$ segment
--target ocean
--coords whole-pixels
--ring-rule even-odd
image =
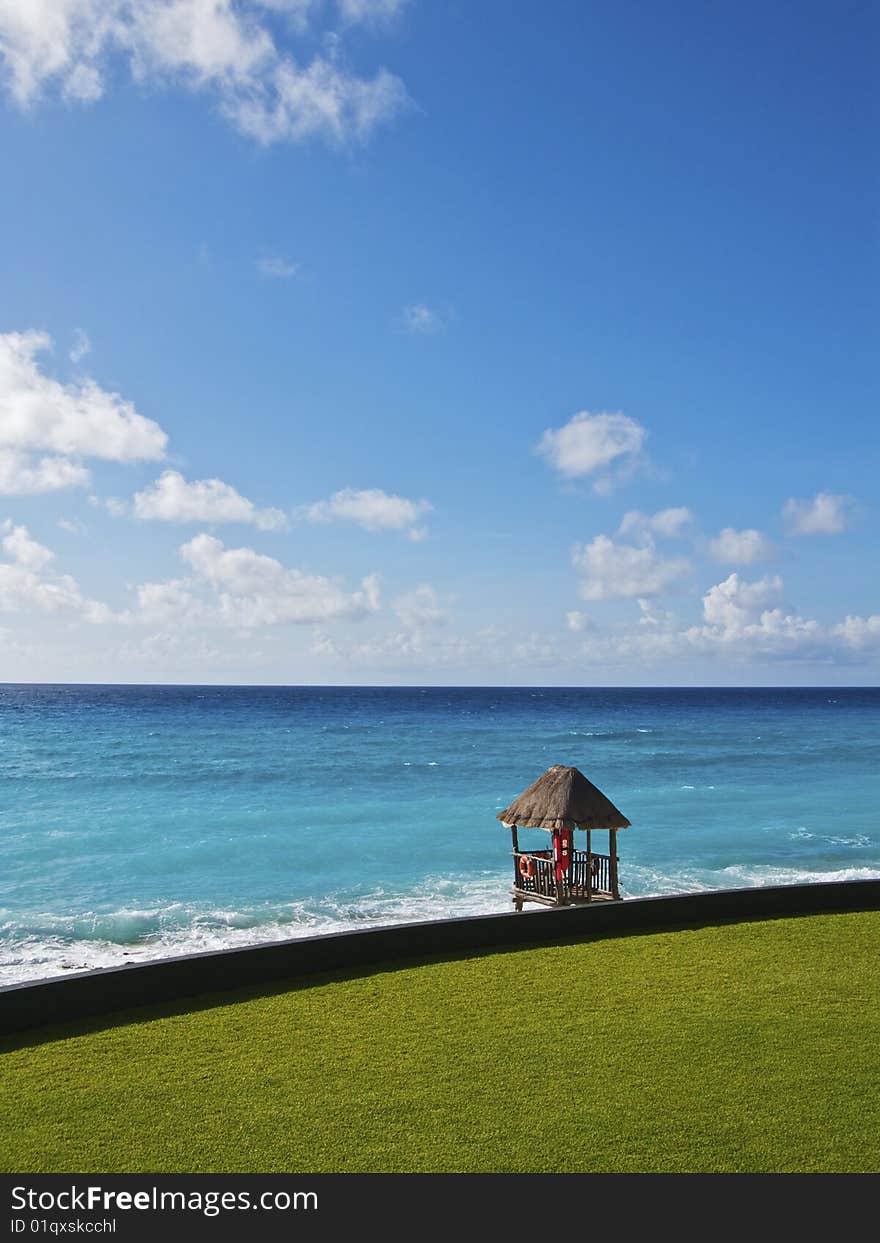
[[[0,695],[0,982],[9,983],[176,954],[407,921],[510,910],[510,836],[495,815],[552,763],[578,766],[633,823],[618,835],[622,894],[636,896],[773,884],[880,877],[880,688],[740,689],[358,688],[4,685]],[[523,844],[546,845],[546,833],[522,830]]]

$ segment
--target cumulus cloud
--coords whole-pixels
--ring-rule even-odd
[[[639,625],[657,630],[670,631],[674,628],[676,619],[673,613],[658,607],[654,601],[642,598],[637,600],[640,611]]]
[[[724,581],[711,587],[703,598],[703,610],[706,623],[730,630],[739,629],[756,620],[768,606],[777,602],[783,589],[782,579],[778,576],[768,577],[752,582],[743,581],[735,571]]]
[[[797,613],[783,603],[784,584],[780,576],[768,576],[750,582],[735,572],[706,591],[702,599],[702,624],[682,628],[673,614],[658,608],[650,599],[638,600],[641,615],[637,627],[589,635],[583,656],[591,660],[622,661],[633,659],[652,662],[684,656],[697,650],[711,656],[743,662],[775,660],[848,663],[880,650],[880,615],[849,616],[842,622],[829,627]]]
[[[866,617],[848,615],[843,622],[834,626],[832,632],[837,639],[847,648],[857,652],[880,648],[880,614],[876,614]]]
[[[576,668],[595,667],[624,670],[634,664],[656,667],[673,660],[691,661],[697,654],[724,662],[812,661],[827,664],[861,661],[880,650],[880,615],[850,618],[832,627],[801,616],[783,603],[783,582],[777,575],[748,582],[735,573],[707,590],[702,600],[702,623],[684,628],[674,614],[658,606],[653,598],[637,597],[639,615],[633,622],[608,628],[600,626],[575,609],[566,615],[569,632],[516,634],[495,625],[473,633],[458,633],[450,627],[433,628],[416,622],[350,645],[320,629],[314,631],[312,652],[342,665],[392,670],[450,667],[478,670],[483,677],[487,668],[497,668],[509,676],[512,669],[534,667]]]
[[[427,584],[423,584],[410,591],[399,596],[393,601],[392,606],[400,621],[406,626],[413,629],[444,624],[448,619],[448,611],[440,605],[435,589]]]
[[[843,532],[849,524],[849,509],[851,505],[851,498],[822,491],[809,500],[788,499],[783,509],[783,516],[791,533],[797,535],[824,534],[835,534]]]
[[[336,520],[353,521],[367,531],[376,532],[395,530],[406,530],[412,539],[422,539],[425,531],[416,525],[424,514],[432,510],[433,506],[426,500],[416,501],[377,489],[357,490],[349,488],[334,493],[329,499],[306,506],[303,511],[305,517],[312,522],[328,522]]]
[[[320,137],[336,142],[365,139],[379,124],[392,118],[409,99],[401,80],[383,68],[372,78],[358,77],[338,61],[338,38],[332,41],[330,54],[316,56],[304,66],[287,50],[278,46],[265,19],[265,10],[287,11],[293,29],[305,25],[313,7],[297,0],[91,0],[0,0],[0,50],[6,86],[19,106],[32,105],[53,85],[67,101],[90,105],[103,96],[113,56],[125,59],[135,80],[149,85],[171,83],[192,91],[209,93],[222,113],[238,130],[262,143]],[[351,0],[343,3],[342,16],[352,23],[390,14],[400,5],[390,0]]]
[[[27,528],[22,525],[13,525],[12,520],[6,520],[0,527],[0,531],[4,532],[2,544],[5,553],[16,563],[28,569],[39,571],[54,559],[54,552],[32,539]]]
[[[256,264],[258,272],[264,277],[271,279],[290,279],[297,275],[300,269],[300,264],[292,262],[280,255],[261,257]]]
[[[610,466],[632,465],[640,454],[647,434],[646,429],[636,420],[621,413],[593,413],[584,410],[574,415],[562,428],[546,430],[537,449],[561,475],[571,479],[597,475],[594,485],[597,491],[608,492],[614,484],[615,476],[607,471]]]
[[[63,457],[53,456],[34,457],[18,450],[0,448],[0,495],[20,495],[37,494],[79,486],[86,486],[90,480],[90,473],[82,464]]]
[[[262,530],[276,530],[285,528],[288,523],[283,512],[276,508],[259,509],[230,485],[218,479],[188,481],[176,470],[166,470],[153,485],[133,495],[132,506],[135,517],[180,523],[193,522],[224,523],[233,522],[251,524]]]
[[[152,624],[170,624],[185,625],[209,624],[211,617],[211,608],[190,589],[190,584],[185,580],[176,579],[163,582],[146,582],[137,586],[136,591],[138,606],[137,614],[131,615],[130,620]]]
[[[746,565],[769,559],[773,554],[773,545],[756,529],[746,529],[738,531],[730,526],[723,529],[709,545],[710,552],[714,559],[721,563]]]
[[[168,438],[158,424],[138,413],[132,404],[115,393],[102,389],[91,378],[65,384],[45,374],[38,365],[37,356],[51,348],[51,338],[45,333],[31,331],[0,334],[0,491],[17,494],[45,492],[88,483],[89,474],[79,459],[89,457],[118,462],[162,459]]]
[[[379,586],[375,575],[363,579],[359,590],[348,593],[334,580],[283,566],[279,561],[247,547],[227,548],[219,539],[202,533],[180,547],[180,555],[191,571],[191,578],[142,584],[137,588],[139,612],[127,619],[228,626],[245,629],[289,623],[323,623],[334,619],[363,617],[379,608]]]
[[[664,558],[658,555],[652,541],[636,546],[616,542],[606,535],[599,535],[587,544],[574,546],[571,561],[583,576],[580,589],[583,597],[589,600],[655,596],[663,592],[691,569],[689,562],[682,558]]]
[[[683,528],[693,521],[693,513],[687,507],[672,507],[657,512],[650,516],[638,510],[628,511],[620,523],[619,534],[643,536],[647,533],[653,533],[666,538],[677,538],[682,534]]]
[[[53,552],[32,538],[27,528],[7,520],[0,524],[3,551],[10,560],[0,562],[0,612],[27,612],[34,609],[50,613],[68,612],[79,615],[83,620],[94,623],[111,620],[110,611],[102,604],[84,597],[77,583],[71,576],[54,574],[50,568],[54,558]]]
[[[704,626],[688,628],[684,637],[694,646],[744,656],[760,655],[793,658],[825,658],[828,653],[828,637],[818,622],[786,611],[777,604],[784,586],[778,575],[751,582],[744,581],[734,572],[724,581],[713,586],[703,597]]]

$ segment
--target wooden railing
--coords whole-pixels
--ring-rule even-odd
[[[513,853],[514,867],[514,887],[522,892],[553,900],[567,896],[586,898],[588,894],[613,894],[613,883],[610,856],[596,853],[589,855],[583,851],[573,851],[569,871],[559,886],[556,880],[554,862],[550,851],[517,851]],[[531,868],[531,875],[524,875],[521,869],[521,859],[529,859]]]
[[[588,877],[590,892],[610,893],[612,889],[610,856],[594,853],[588,857],[586,852],[574,851],[568,881],[570,889],[576,893],[586,893]]]
[[[557,895],[555,875],[555,866],[549,851],[543,852],[530,852],[520,851],[514,853],[514,886],[524,892],[535,894],[554,900]],[[528,859],[531,865],[532,875],[523,875],[521,868],[521,859]]]

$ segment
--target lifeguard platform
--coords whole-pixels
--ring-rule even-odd
[[[620,900],[616,835],[619,829],[629,827],[630,823],[605,795],[576,768],[554,765],[497,816],[512,832],[514,869],[513,898],[515,909],[521,911],[526,901],[557,907],[591,902]],[[522,828],[547,830],[551,835],[550,849],[526,850],[521,847],[518,831]],[[609,833],[607,854],[594,849],[593,833],[605,830]],[[575,849],[574,834],[575,829],[586,831],[586,850]]]

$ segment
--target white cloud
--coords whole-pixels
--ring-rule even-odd
[[[264,143],[320,136],[337,142],[366,138],[378,124],[393,117],[408,100],[401,80],[382,68],[372,79],[358,77],[329,57],[318,56],[302,68],[290,53],[278,47],[263,19],[266,9],[283,10],[297,19],[292,27],[303,26],[311,8],[298,0],[103,0],[0,0],[0,46],[8,89],[20,107],[32,104],[54,83],[67,100],[87,105],[102,97],[111,55],[126,58],[135,81],[151,84],[169,82],[194,91],[209,91],[226,117],[242,132]],[[353,2],[350,21],[379,15],[392,4]]]
[[[304,508],[304,515],[310,522],[327,522],[335,520],[348,520],[356,523],[368,531],[409,530],[410,538],[423,539],[424,531],[416,525],[423,514],[432,510],[433,506],[425,500],[416,501],[385,492],[379,489],[356,490],[349,488],[337,492],[328,500],[315,503]]]
[[[727,629],[713,635],[712,639],[728,646],[740,646],[749,655],[757,654],[822,659],[826,657],[827,642],[825,634],[817,621],[786,613],[781,608],[763,612],[757,622],[748,624],[741,630]]]
[[[724,581],[710,588],[703,598],[703,610],[706,623],[730,630],[739,629],[757,620],[768,606],[777,602],[783,589],[782,579],[778,576],[768,577],[752,582],[743,581],[735,571]]]
[[[63,86],[63,95],[68,101],[82,103],[94,103],[103,96],[103,87],[101,75],[94,66],[79,64],[72,68],[68,74]]]
[[[350,140],[365,141],[378,125],[398,114],[408,101],[406,90],[399,79],[383,69],[370,81],[347,74],[327,59],[317,58],[304,70],[290,60],[281,61],[273,71],[270,86],[254,94],[236,93],[223,102],[222,111],[244,133],[264,145],[283,140],[300,141],[320,137],[340,144]]]
[[[176,470],[166,470],[153,485],[134,495],[132,505],[135,517],[172,522],[244,523],[253,525],[262,530],[276,530],[286,528],[287,522],[284,513],[278,508],[257,509],[251,501],[241,495],[231,486],[218,479],[209,479],[189,482]]]
[[[274,43],[268,30],[261,26],[252,8],[234,7],[231,0],[139,0],[128,13],[120,12],[114,34],[115,42],[130,53],[133,72],[136,78],[147,79],[154,76],[175,75],[193,88],[217,85],[231,90],[236,83],[243,85],[258,82],[261,71],[275,60]],[[105,7],[111,7],[113,0],[109,0]]]
[[[523,639],[513,644],[511,654],[513,660],[522,666],[555,667],[571,662],[571,655],[561,650],[554,636],[549,636],[533,631]]]
[[[746,664],[781,660],[847,664],[880,650],[880,614],[869,618],[853,617],[828,629],[812,619],[802,617],[780,604],[784,585],[776,575],[749,583],[735,574],[704,593],[702,624],[683,628],[674,614],[658,607],[653,599],[638,597],[639,615],[635,622],[609,628],[600,627],[576,610],[570,613],[569,633],[514,633],[496,626],[472,633],[458,633],[450,627],[433,629],[415,624],[373,635],[366,641],[351,645],[321,629],[314,632],[312,652],[343,666],[391,670],[456,668],[456,677],[464,670],[476,670],[485,679],[487,669],[499,669],[505,678],[520,668],[601,669],[607,678],[613,668],[624,673],[634,665],[667,669],[672,660],[688,663],[700,656],[719,663],[717,669],[734,662]]]
[[[606,535],[599,535],[588,544],[574,546],[571,561],[584,576],[580,587],[583,598],[590,600],[653,596],[662,593],[676,580],[688,572],[690,568],[689,562],[682,558],[666,559],[658,556],[651,540],[640,547],[615,542]]]
[[[229,549],[218,539],[203,533],[180,547],[180,555],[192,570],[196,583],[206,585],[214,591],[210,620],[214,623],[246,628],[291,623],[319,623],[338,618],[359,618],[379,608],[378,580],[373,576],[365,577],[358,592],[346,593],[335,580],[284,567],[280,562],[246,547]],[[195,599],[188,584],[177,581],[169,584],[144,584],[139,591],[140,599],[149,601],[153,608],[162,607],[166,617],[172,614],[176,603],[189,619],[196,614]],[[198,613],[199,620],[208,620],[209,615]]]
[[[709,544],[710,553],[716,561],[721,563],[746,565],[771,558],[774,550],[772,545],[757,529],[746,529],[738,531],[728,526]]]
[[[35,356],[51,348],[51,338],[45,333],[32,331],[0,334],[0,446],[19,451],[46,451],[67,456],[84,456],[120,462],[159,459],[164,455],[167,437],[159,425],[138,413],[132,404],[117,394],[101,389],[92,379],[65,385],[40,371]]]
[[[444,319],[440,313],[424,304],[413,304],[404,308],[400,318],[401,325],[408,332],[414,335],[432,335],[442,330],[445,325]]]
[[[130,507],[128,503],[120,498],[114,497],[101,498],[91,494],[88,499],[93,506],[105,508],[109,513],[115,517],[127,517],[130,513]]]
[[[676,618],[673,613],[658,607],[655,602],[644,598],[638,598],[637,602],[641,613],[639,620],[639,626],[649,627],[655,630],[671,631],[674,627]]]
[[[231,653],[211,644],[204,636],[193,630],[182,630],[176,626],[166,631],[160,631],[120,644],[113,654],[121,668],[143,670],[165,674],[172,671],[192,680],[192,670],[210,670],[228,668],[233,659],[237,666],[259,663],[259,653],[249,646],[244,652],[239,648]]]
[[[153,624],[175,623],[180,624],[206,624],[210,621],[211,611],[190,589],[190,585],[185,580],[171,580],[164,582],[146,582],[137,587],[138,612],[130,619]]]
[[[394,18],[409,4],[410,0],[338,0],[339,8],[341,15],[345,21],[351,24],[360,23],[371,23],[388,20]]]
[[[316,628],[313,633],[311,649],[313,654],[323,658],[336,658],[340,653],[337,645],[331,637],[324,632]]]
[[[565,613],[567,630],[576,633],[582,632],[590,627],[590,619],[583,611],[573,610]]]
[[[88,60],[98,54],[104,43],[112,38],[122,0],[0,0],[0,45],[8,87],[17,102],[22,106],[36,98],[47,81],[56,78],[67,95],[76,100],[87,80]],[[94,99],[97,85],[92,79],[91,94]]]
[[[300,27],[307,25],[307,20],[319,0],[256,0],[260,7],[272,11],[283,12]]]
[[[60,518],[56,525],[62,530],[70,534],[83,535],[87,533],[87,528],[81,520]]]
[[[427,584],[422,584],[411,591],[398,596],[393,602],[392,607],[403,624],[412,629],[443,624],[448,620],[448,611],[441,606],[434,588]]]
[[[843,622],[834,626],[832,632],[846,647],[854,651],[864,651],[880,647],[880,615],[876,614],[866,617],[848,615]]]
[[[22,525],[14,526],[11,520],[6,520],[0,527],[4,534],[2,541],[3,549],[12,560],[28,569],[39,571],[54,559],[54,552],[32,539],[26,527]]]
[[[657,512],[650,516],[638,510],[628,511],[620,523],[619,534],[643,536],[649,532],[668,538],[676,538],[681,535],[683,528],[694,520],[692,512],[687,507],[672,507]]]
[[[89,338],[83,329],[77,329],[74,335],[74,343],[69,353],[70,360],[77,365],[91,350],[91,343]]]
[[[67,576],[48,581],[43,579],[38,573],[18,564],[0,562],[0,611],[11,612],[25,611],[34,607],[51,613],[61,610],[80,611],[83,606],[82,596],[75,581]]]
[[[583,658],[594,664],[621,668],[631,661],[648,664],[669,660],[681,652],[683,645],[681,636],[673,630],[662,627],[647,627],[637,630],[626,630],[612,634],[595,635],[586,642],[582,654]]]
[[[9,519],[0,524],[3,533],[2,548],[11,561],[0,561],[0,612],[27,612],[33,609],[49,613],[68,612],[77,614],[87,621],[95,623],[111,620],[110,611],[102,604],[85,598],[75,580],[68,575],[57,575],[48,571],[55,554],[32,538],[26,527],[14,525]]]
[[[487,663],[497,664],[499,655],[496,642],[488,635],[468,636],[442,630],[426,631],[422,629],[405,628],[399,631],[393,631],[346,648],[336,644],[332,653],[324,646],[324,654],[332,655],[347,665],[387,670],[434,668],[453,666],[485,668]]]
[[[78,486],[86,486],[90,480],[90,472],[79,463],[57,456],[44,456],[37,459],[16,449],[0,449],[0,495],[19,495],[38,494]]]
[[[727,579],[709,589],[703,598],[704,626],[691,628],[685,632],[685,638],[695,646],[747,657],[758,655],[777,657],[825,659],[828,655],[828,637],[818,622],[786,612],[776,605],[783,589],[782,580],[777,576],[750,582],[743,581],[733,572]]]
[[[614,477],[606,472],[608,467],[625,462],[632,465],[642,449],[647,433],[645,428],[636,420],[621,413],[593,413],[581,411],[560,429],[547,429],[537,449],[564,477],[575,478],[600,474],[594,485],[597,491],[606,492],[613,486]]]
[[[844,531],[849,524],[849,515],[848,510],[851,504],[851,498],[822,491],[810,500],[788,499],[783,509],[783,515],[790,531],[796,535],[823,534],[836,534]]]
[[[263,276],[270,279],[289,279],[297,275],[300,269],[300,264],[291,262],[282,256],[265,256],[259,259],[256,264],[258,272]]]

